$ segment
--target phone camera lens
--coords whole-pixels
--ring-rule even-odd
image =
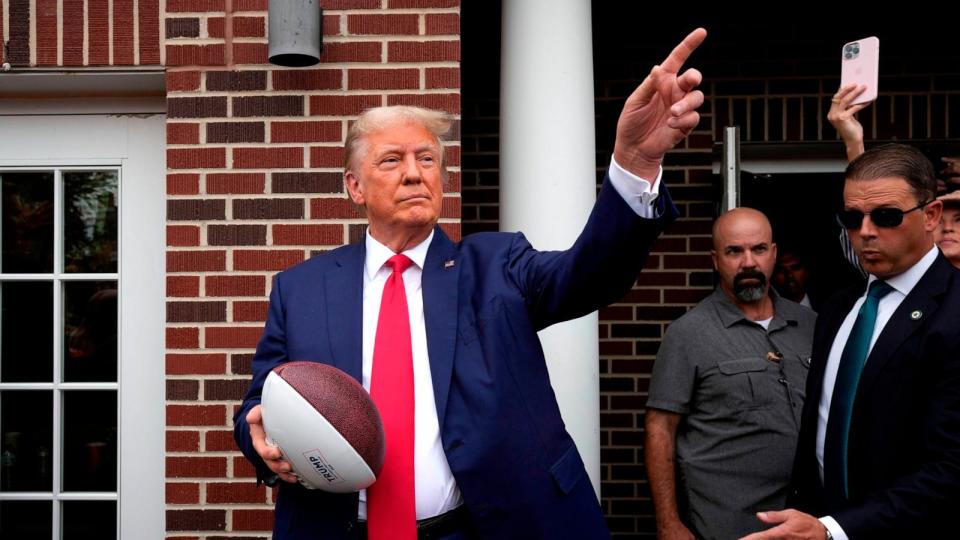
[[[854,43],[850,43],[844,46],[843,55],[844,59],[849,60],[856,58],[859,54],[860,50],[859,43],[855,42]]]

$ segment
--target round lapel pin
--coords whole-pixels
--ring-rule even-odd
[[[918,320],[922,317],[923,313],[919,310],[916,310],[911,313],[911,319],[914,320]]]

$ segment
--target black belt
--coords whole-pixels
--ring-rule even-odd
[[[455,533],[464,531],[468,529],[470,522],[469,515],[464,504],[454,509],[443,514],[417,521],[417,534],[418,540],[436,540]],[[364,520],[357,523],[358,534],[362,538],[366,538],[367,532],[367,524]]]

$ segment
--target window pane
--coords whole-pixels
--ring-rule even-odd
[[[62,540],[102,540],[116,537],[116,503],[112,501],[63,501],[62,506]]]
[[[50,540],[52,536],[52,501],[0,501],[0,538],[6,539],[29,540]]]
[[[52,391],[21,391],[7,390],[0,393],[0,430],[2,430],[2,450],[0,450],[0,491],[9,492],[37,491],[48,492],[52,491],[52,462],[51,458],[53,417],[52,412]]]
[[[89,282],[64,282],[64,359],[63,380],[67,382],[116,382],[118,345],[117,336],[117,281]]]
[[[92,273],[103,272],[112,273],[117,272],[117,198],[118,179],[116,171],[63,172],[64,190],[64,272]]]
[[[117,391],[90,391],[76,390],[63,392],[63,491],[102,491],[115,492],[117,488]]]
[[[0,174],[0,193],[2,193],[2,258],[0,258],[0,271],[7,273],[49,273],[53,271],[54,215],[54,193],[53,172],[5,172]]]
[[[0,382],[52,382],[53,374],[53,285],[49,282],[2,282],[0,286]]]

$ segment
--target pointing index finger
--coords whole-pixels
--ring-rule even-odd
[[[702,28],[697,28],[685,37],[683,41],[676,46],[661,65],[662,69],[667,72],[674,73],[678,73],[680,69],[693,52],[704,40],[707,34],[706,30]]]

